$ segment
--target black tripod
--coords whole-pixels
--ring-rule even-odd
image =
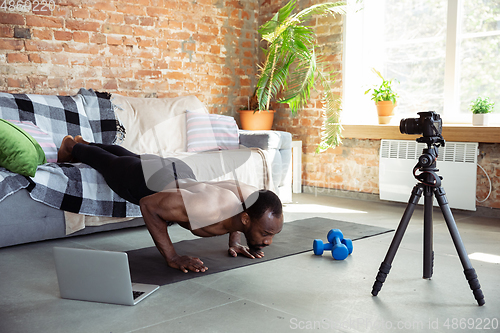
[[[414,187],[406,208],[384,260],[381,265],[372,289],[372,295],[377,296],[391,268],[391,265],[406,229],[416,206],[423,192],[424,194],[424,234],[423,257],[423,278],[431,279],[433,272],[433,261],[434,257],[432,240],[433,236],[432,214],[433,198],[433,194],[435,196],[442,212],[454,244],[457,251],[464,270],[465,275],[470,287],[479,306],[485,305],[484,297],[475,271],[469,259],[447,201],[445,190],[441,187],[441,177],[437,175],[436,163],[438,152],[436,142],[440,142],[444,145],[442,138],[428,137],[423,137],[416,140],[419,142],[423,142],[427,143],[427,149],[423,149],[423,152],[413,170],[414,176],[419,182]],[[420,173],[416,174],[418,170]]]

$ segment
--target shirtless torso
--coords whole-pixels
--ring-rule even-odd
[[[170,184],[165,190],[143,198],[140,202],[141,211],[147,227],[158,249],[170,266],[185,271],[205,272],[207,268],[200,259],[186,256],[179,256],[175,251],[169,236],[166,221],[176,222],[182,227],[189,230],[195,235],[202,237],[211,237],[229,233],[229,254],[235,256],[239,253],[252,258],[259,258],[263,257],[262,247],[272,244],[272,237],[282,229],[282,218],[277,218],[268,213],[263,219],[263,224],[253,220],[254,224],[262,224],[261,230],[256,230],[256,226],[252,227],[252,222],[249,216],[244,211],[242,200],[248,206],[252,205],[257,198],[258,192],[255,188],[245,184],[238,184],[234,181],[208,182],[199,182],[192,180],[184,179],[175,184]],[[240,232],[244,233],[250,246],[246,247],[240,244]]]

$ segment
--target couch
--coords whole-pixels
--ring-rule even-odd
[[[260,188],[273,189],[285,203],[291,201],[291,133],[276,131],[243,131],[236,128],[236,122],[230,117],[209,114],[204,105],[194,96],[156,99],[127,97],[115,94],[100,93],[92,90],[81,89],[76,96],[49,96],[0,93],[0,118],[13,121],[28,122],[50,138],[57,150],[64,135],[82,135],[86,141],[119,144],[138,154],[149,153],[164,157],[175,157],[183,160],[191,167],[199,181],[214,181],[232,179]],[[31,242],[93,233],[143,225],[139,207],[120,198],[107,186],[98,172],[82,163],[57,163],[49,161],[37,166],[34,176],[23,176],[0,167],[0,247],[9,246]],[[220,129],[214,124],[225,123]]]

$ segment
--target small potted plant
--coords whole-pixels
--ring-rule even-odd
[[[240,121],[243,113],[251,115],[274,113],[270,108],[270,102],[287,103],[293,116],[308,105],[312,90],[317,89],[322,93],[325,134],[322,144],[322,148],[339,145],[342,128],[339,121],[340,114],[339,99],[333,92],[332,86],[335,81],[335,77],[327,57],[318,55],[316,34],[313,28],[308,25],[308,21],[316,15],[329,16],[341,15],[346,13],[347,5],[345,1],[323,3],[309,6],[297,12],[297,0],[290,0],[287,4],[280,8],[278,12],[268,21],[259,27],[258,31],[266,45],[262,48],[265,59],[259,70],[255,92],[249,103],[249,111],[240,110]]]
[[[473,126],[488,126],[489,117],[489,113],[491,113],[493,109],[494,103],[490,102],[488,97],[485,98],[477,97],[476,100],[472,101],[470,107],[473,114]]]
[[[389,123],[393,115],[393,111],[397,103],[397,97],[399,97],[396,92],[393,91],[392,86],[393,79],[387,80],[382,76],[380,72],[375,69],[372,69],[374,73],[375,73],[382,79],[382,83],[379,85],[365,91],[365,95],[372,91],[372,100],[374,100],[376,105],[380,124],[385,124]]]

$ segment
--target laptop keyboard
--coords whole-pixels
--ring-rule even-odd
[[[144,294],[144,292],[138,291],[133,291],[133,297],[134,301],[136,299],[143,294]]]

